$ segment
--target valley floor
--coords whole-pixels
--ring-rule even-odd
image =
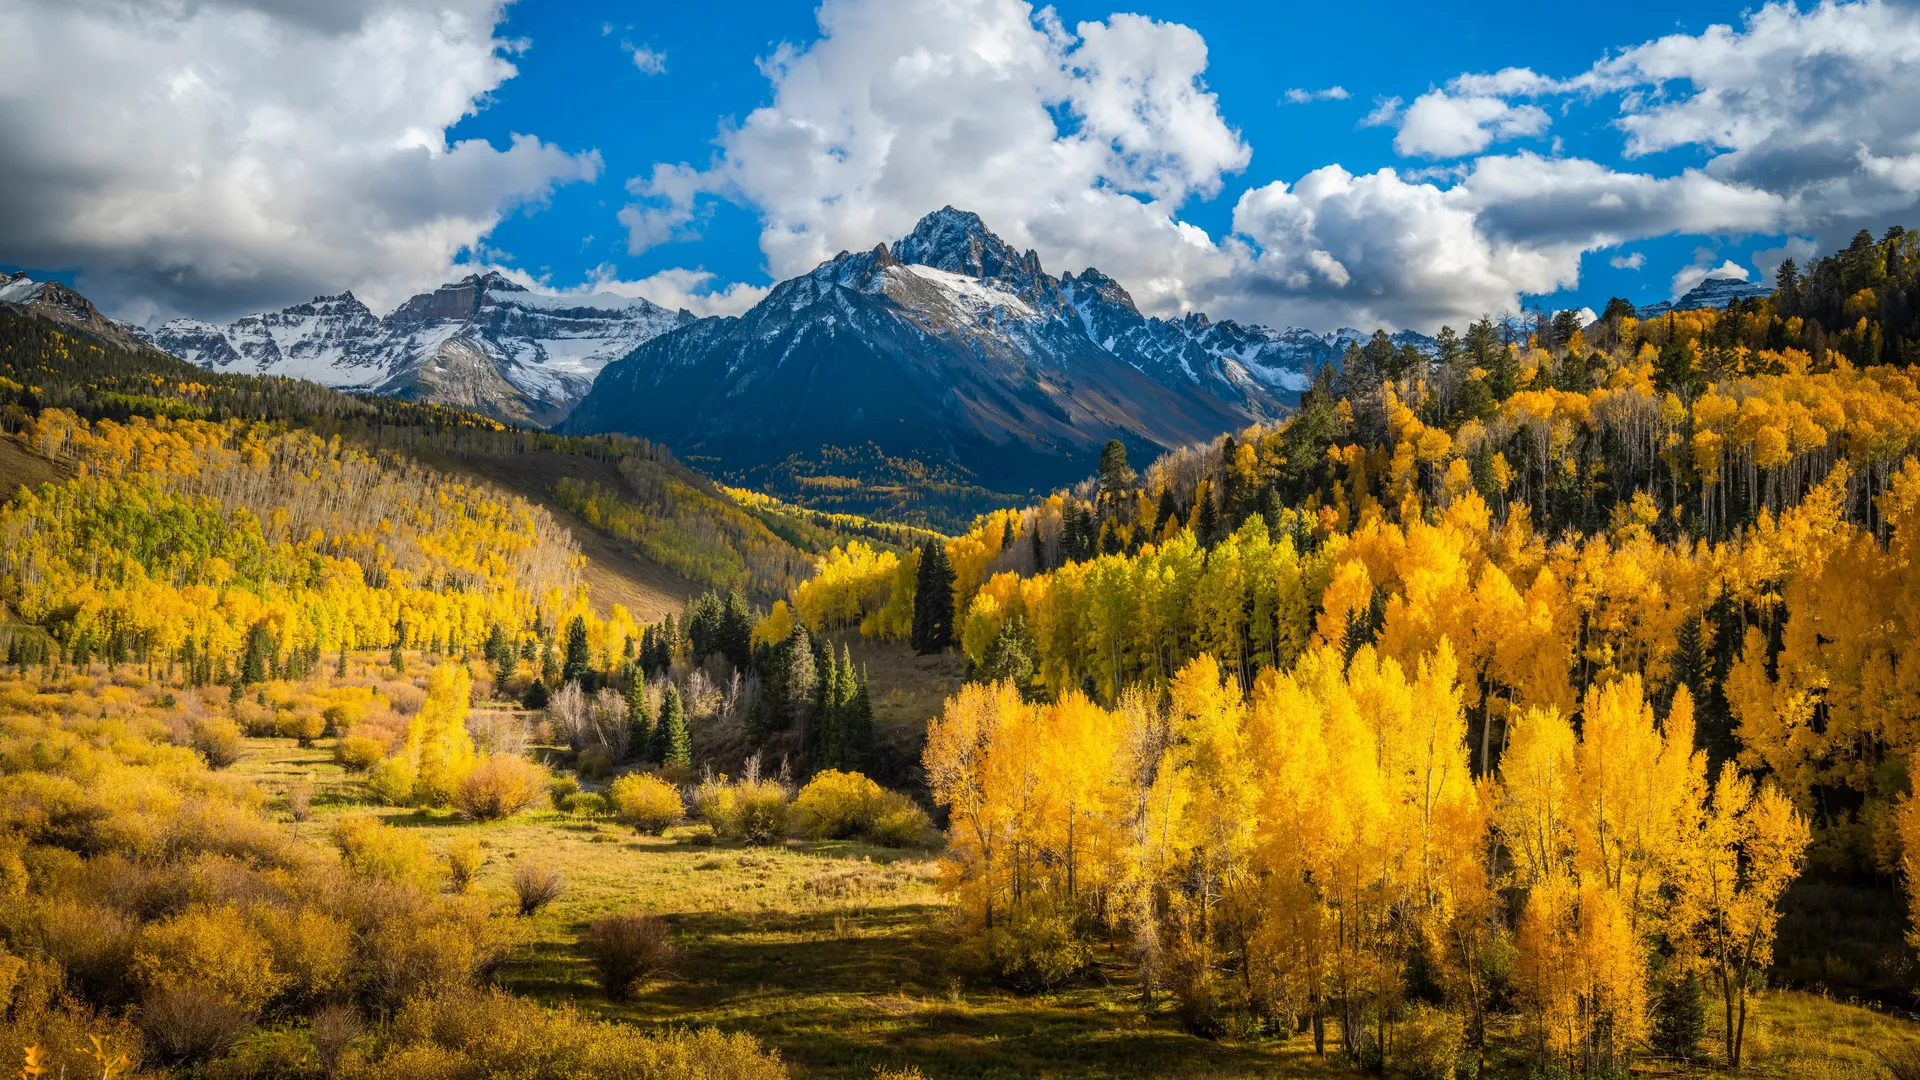
[[[569,887],[553,905],[521,923],[523,939],[500,979],[511,990],[598,1016],[648,1025],[702,1026],[749,1032],[780,1051],[798,1077],[871,1078],[878,1069],[918,1068],[930,1080],[952,1077],[1334,1077],[1360,1074],[1312,1055],[1309,1041],[1213,1042],[1187,1035],[1167,1009],[1143,1008],[1118,956],[1106,960],[1097,981],[1060,993],[1031,997],[1004,992],[968,977],[936,886],[938,853],[795,841],[774,849],[700,842],[704,829],[680,828],[654,839],[613,824],[544,810],[478,826],[444,814],[375,807],[391,824],[419,830],[438,850],[458,835],[479,835],[488,855],[476,887],[501,908],[511,907],[510,874],[522,858],[548,859],[564,870]],[[1858,1080],[1887,1076],[1880,1059],[1891,1047],[1920,1047],[1920,1026],[1874,1010],[1809,994],[1785,992],[1763,998],[1750,1076]],[[623,910],[665,915],[680,951],[671,976],[652,981],[631,1001],[617,1006],[603,999],[574,940],[589,918]],[[277,795],[299,785],[312,791],[312,818],[293,827],[321,843],[332,819],[347,810],[365,810],[361,785],[335,766],[328,741],[305,750],[289,739],[249,739],[236,770]],[[1490,1063],[1492,1076],[1527,1076],[1513,1031],[1500,1039],[1509,1055]],[[1686,1072],[1649,1061],[1634,1070],[1644,1076]]]

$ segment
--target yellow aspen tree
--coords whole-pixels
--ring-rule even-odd
[[[470,710],[471,680],[464,663],[442,663],[429,674],[426,700],[420,711],[410,720],[404,754],[417,776],[416,797],[434,806],[446,805],[476,761],[476,749],[465,723]]]

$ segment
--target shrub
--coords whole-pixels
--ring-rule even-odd
[[[986,959],[996,980],[1016,991],[1033,993],[1051,990],[1082,974],[1091,964],[1091,950],[1075,932],[1068,917],[1054,908],[1018,909],[986,933],[983,943]]]
[[[561,773],[552,777],[549,782],[549,794],[554,810],[564,810],[567,798],[582,791],[578,779],[573,774]]]
[[[643,833],[659,835],[685,815],[684,803],[677,788],[654,776],[643,774],[630,774],[617,779],[606,792],[614,813],[620,821]]]
[[[395,756],[384,760],[372,768],[368,775],[367,783],[374,796],[385,805],[402,806],[410,804],[414,799],[418,779],[416,770],[405,757]]]
[[[346,991],[355,955],[354,929],[339,917],[311,908],[286,909],[260,904],[249,915],[269,943],[274,971],[285,978],[284,995],[302,1004],[334,998]]]
[[[925,814],[906,797],[886,790],[862,774],[828,770],[817,775],[795,798],[792,809],[799,828],[809,839],[818,840],[862,837],[886,846],[903,847],[922,843],[931,825]]]
[[[511,882],[518,898],[520,915],[527,916],[534,914],[558,897],[566,887],[566,878],[558,868],[537,859],[528,859],[517,866]]]
[[[437,881],[438,870],[430,849],[424,839],[412,833],[392,828],[367,814],[349,814],[337,820],[332,831],[332,840],[341,853],[343,864],[356,875],[384,882],[429,887]]]
[[[457,911],[442,911],[441,917],[419,922],[407,919],[391,919],[381,925],[371,937],[368,968],[379,1000],[393,1005],[417,995],[446,993],[465,988],[485,961],[486,928],[459,917]]]
[[[285,977],[275,971],[270,943],[232,906],[196,909],[143,927],[137,938],[131,963],[131,975],[150,992],[188,991],[222,999],[250,1013],[262,1007],[285,985]]]
[[[349,771],[363,772],[374,767],[385,757],[387,747],[385,742],[368,735],[351,734],[342,737],[335,743],[334,754],[336,761]]]
[[[873,843],[888,847],[911,847],[925,844],[932,826],[926,813],[904,796],[889,791],[888,800],[867,835]]]
[[[286,796],[289,812],[294,822],[303,823],[311,818],[311,788],[304,784],[296,784],[289,788]]]
[[[1391,1057],[1395,1069],[1413,1080],[1453,1080],[1464,1043],[1463,1031],[1459,1018],[1450,1012],[1417,1002],[1394,1034]]]
[[[865,833],[874,825],[886,792],[875,782],[861,774],[829,769],[818,774],[798,793],[793,803],[793,815],[802,833],[812,840],[844,839]]]
[[[657,916],[641,914],[605,915],[592,921],[580,940],[581,947],[591,961],[604,992],[610,1000],[626,1000],[634,984],[663,969],[670,963],[674,952],[666,922]]]
[[[455,797],[455,804],[465,816],[478,820],[494,820],[510,816],[535,805],[547,794],[550,775],[544,767],[526,758],[497,754],[482,759],[460,782]]]
[[[452,839],[446,854],[449,887],[454,893],[463,894],[469,891],[480,867],[484,861],[484,854],[479,840],[471,836],[462,836]]]
[[[702,783],[696,793],[696,808],[718,837],[754,844],[774,843],[786,836],[789,810],[786,790],[775,781],[728,784],[723,781],[708,780]]]
[[[302,747],[309,746],[324,734],[327,726],[326,718],[318,711],[307,707],[280,713],[275,724],[275,731],[280,737],[296,739]]]
[[[594,792],[577,792],[565,797],[560,808],[568,814],[584,817],[603,817],[612,812],[612,805],[606,795]]]
[[[219,996],[192,990],[163,990],[151,994],[143,1001],[139,1013],[139,1022],[151,1045],[163,1060],[186,1062],[199,1061],[218,1055],[253,1027],[252,1019],[243,1008]]]
[[[203,717],[193,721],[190,726],[191,747],[201,754],[211,768],[216,769],[226,768],[238,760],[242,747],[242,736],[238,725],[229,719],[218,717]]]

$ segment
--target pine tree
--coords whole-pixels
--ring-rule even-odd
[[[561,683],[581,682],[585,684],[591,673],[591,663],[587,628],[584,616],[576,616],[568,626],[564,660],[560,676]]]
[[[744,669],[749,666],[752,656],[753,613],[745,598],[737,588],[729,591],[722,610],[716,635],[716,646],[736,668]]]
[[[951,646],[954,617],[953,583],[954,575],[946,555],[944,545],[929,539],[923,544],[916,583],[915,606],[910,641],[917,652],[923,655],[941,651]]]
[[[1015,527],[1015,515],[1009,512],[1003,520],[1003,530],[1001,540],[1001,551],[1003,555],[1011,552],[1017,541],[1017,535]]]
[[[845,758],[843,767],[848,770],[864,772],[869,766],[873,742],[873,713],[868,676],[863,666],[858,682],[845,730]]]
[[[551,638],[545,638],[541,644],[541,680],[553,688],[559,685],[561,668],[559,655],[554,648]]]
[[[1167,484],[1161,488],[1158,506],[1153,527],[1154,536],[1158,537],[1164,530],[1168,521],[1178,515],[1178,507],[1171,484]]]
[[[250,685],[265,681],[268,676],[273,650],[270,632],[263,621],[254,625],[250,631],[241,666],[240,682]]]
[[[1210,490],[1203,484],[1197,494],[1198,504],[1195,520],[1195,528],[1196,538],[1203,548],[1211,548],[1219,541],[1219,516]]]
[[[523,699],[523,705],[530,710],[539,711],[547,708],[550,700],[550,696],[545,681],[539,678],[531,679]]]
[[[628,681],[625,696],[629,734],[629,757],[640,758],[644,757],[651,743],[653,731],[653,723],[644,676],[635,671]]]
[[[653,760],[665,766],[684,768],[691,767],[691,746],[684,707],[678,688],[669,682],[664,691],[660,718],[653,731]]]

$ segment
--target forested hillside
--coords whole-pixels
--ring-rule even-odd
[[[1163,456],[1137,475],[1114,443],[1095,479],[1025,510],[983,516],[966,535],[898,557],[850,546],[798,589],[795,610],[810,623],[963,652],[979,679],[933,724],[925,760],[934,795],[951,815],[948,882],[987,965],[1013,984],[1050,987],[1077,978],[1101,943],[1128,949],[1144,993],[1164,992],[1189,1029],[1220,1037],[1310,1029],[1315,1045],[1411,1072],[1436,1039],[1479,1066],[1502,1054],[1491,1031],[1513,1019],[1537,1067],[1595,1075],[1649,1052],[1740,1063],[1751,991],[1771,980],[1846,986],[1899,999],[1912,961],[1885,902],[1911,871],[1920,817],[1907,777],[1920,737],[1912,680],[1911,553],[1920,501],[1920,386],[1904,363],[1913,237],[1898,230],[1816,264],[1819,288],[1639,322],[1622,303],[1592,326],[1546,324],[1509,342],[1490,320],[1441,334],[1431,358],[1376,340],[1320,374],[1295,415]],[[1716,1046],[1703,1050],[1693,1012],[1712,998]],[[1843,320],[1818,305],[1849,288]]]

